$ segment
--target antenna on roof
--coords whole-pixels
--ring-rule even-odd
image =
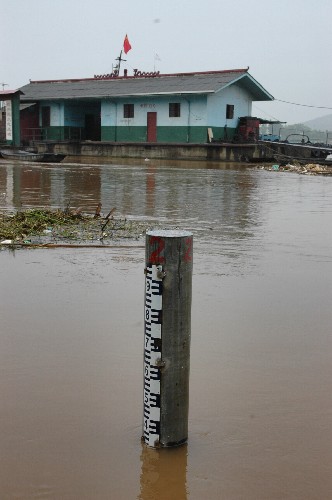
[[[114,66],[112,64],[112,72],[118,76],[119,76],[120,72],[120,66],[122,61],[126,61],[126,60],[122,58],[122,53],[123,51],[121,49],[120,54],[115,60],[119,62]]]
[[[8,86],[8,84],[1,82],[0,85],[2,85],[2,89],[4,92],[4,87],[7,86]]]

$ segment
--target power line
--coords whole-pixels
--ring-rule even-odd
[[[279,120],[279,119],[268,113],[264,110],[263,110],[256,105],[256,103],[253,103],[253,107],[254,107],[258,110],[263,113],[267,116],[275,120]]]
[[[332,110],[332,107],[320,106],[309,105],[297,103],[287,101],[278,99],[274,99],[274,101],[280,102],[293,105],[304,107],[314,108],[319,109],[327,109]]]

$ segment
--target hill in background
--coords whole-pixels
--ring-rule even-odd
[[[304,122],[304,126],[305,125],[309,127],[313,130],[328,131],[332,131],[332,114],[330,114],[321,117]]]
[[[280,127],[278,131],[276,129],[274,133],[279,134],[280,140],[288,140],[291,142],[298,142],[300,139],[299,135],[305,135],[304,139],[306,142],[308,137],[311,143],[322,144],[332,144],[332,114],[324,116],[301,123],[289,124]],[[292,133],[291,137],[288,136]]]

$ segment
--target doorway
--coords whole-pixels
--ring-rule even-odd
[[[101,139],[101,124],[100,115],[94,114],[90,113],[92,114],[85,114],[85,140],[100,141]]]
[[[147,115],[147,142],[157,142],[157,112],[148,112]]]

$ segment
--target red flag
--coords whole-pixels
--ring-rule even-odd
[[[131,48],[132,48],[128,39],[128,37],[126,34],[123,45],[125,54],[127,54]]]

